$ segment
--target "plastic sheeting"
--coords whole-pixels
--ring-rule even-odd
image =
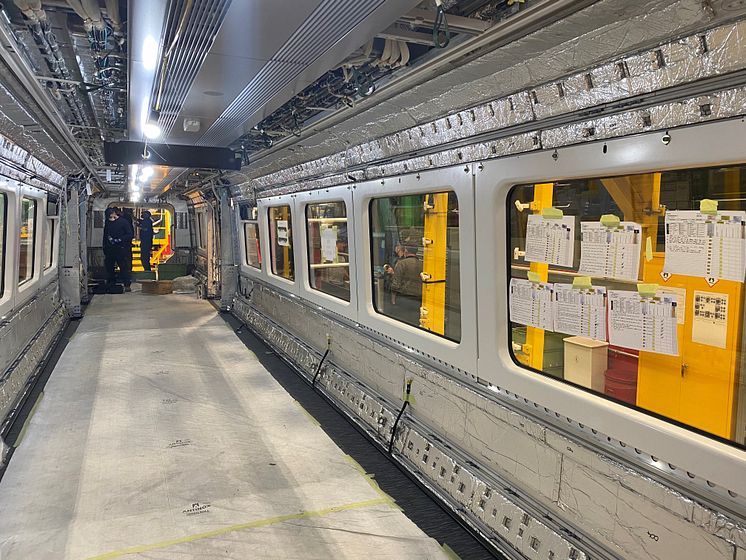
[[[197,290],[197,279],[192,276],[183,276],[175,278],[172,282],[173,293],[180,294],[186,294],[195,293]]]
[[[374,550],[376,558],[446,559],[440,545],[417,528],[343,452],[265,370],[259,359],[248,351],[209,303],[189,296],[168,295],[157,298],[131,294],[97,296],[53,371],[20,446],[16,448],[0,486],[0,553],[3,560],[144,557],[162,559],[191,558],[302,558],[315,559],[368,557]]]
[[[635,112],[606,117],[590,124],[580,123],[547,131],[545,137],[539,138],[542,120],[712,77],[746,68],[746,20],[666,43],[642,53],[625,56],[608,63],[547,84],[468,109],[349,148],[343,152],[297,165],[250,181],[250,185],[260,191],[270,189],[273,194],[298,190],[294,184],[303,179],[335,174],[346,177],[348,168],[370,164],[363,179],[406,172],[404,168],[418,170],[483,159],[484,147],[478,144],[462,150],[448,150],[429,156],[428,165],[423,165],[422,158],[377,167],[374,162],[420,150],[478,137],[482,134],[508,130],[513,126],[536,122],[537,133],[502,139],[489,145],[489,156],[502,156],[543,147],[554,147],[591,139],[616,137],[641,131],[672,127],[697,122],[686,109],[677,109],[675,103],[650,109],[652,119],[642,118]],[[711,120],[712,113],[735,117],[746,111],[733,97],[737,92],[725,93],[727,107],[704,110],[700,120]],[[316,188],[330,184],[327,179],[303,182],[302,188]],[[720,104],[720,96],[713,96],[716,105]],[[661,111],[667,113],[666,119],[660,115]]]

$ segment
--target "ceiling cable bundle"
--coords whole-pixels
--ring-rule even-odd
[[[448,46],[451,37],[445,10],[443,6],[443,0],[435,0],[437,10],[437,14],[433,28],[433,43],[436,48],[444,48]],[[441,41],[441,28],[445,37],[442,43]]]

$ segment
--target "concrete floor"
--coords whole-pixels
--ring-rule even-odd
[[[209,304],[186,295],[150,296],[137,293],[97,296],[55,368],[0,485],[0,560],[145,558],[150,559],[223,558],[239,559],[448,558],[439,545],[413,524],[329,438],[248,351]]]

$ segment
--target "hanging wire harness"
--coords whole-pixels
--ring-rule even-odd
[[[435,0],[437,12],[437,14],[433,28],[433,43],[435,47],[441,49],[447,47],[450,42],[451,36],[446,14],[445,9],[443,6],[443,0]],[[444,38],[441,43],[441,31],[443,32]]]
[[[318,378],[322,370],[322,367],[330,351],[331,347],[331,338],[327,333],[327,347],[321,359],[318,364],[313,377],[312,382],[312,387],[316,388],[315,387]]]
[[[406,382],[404,401],[403,405],[399,412],[395,421],[392,429],[391,436],[388,447],[388,453],[392,455],[394,442],[396,438],[398,425],[406,409],[410,402],[411,388],[413,380],[409,378]]]

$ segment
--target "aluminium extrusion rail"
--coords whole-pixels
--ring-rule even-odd
[[[495,556],[499,553],[493,543],[482,537],[460,517],[400,464],[393,460],[380,444],[373,440],[362,425],[347,416],[344,410],[310,385],[308,377],[299,374],[291,359],[276,350],[266,338],[243,323],[234,332],[241,335],[243,327],[251,339],[239,338],[252,353],[262,349],[263,357],[257,354],[262,364],[273,378],[314,418],[340,448],[362,466],[369,476],[373,476],[383,491],[391,496],[404,510],[406,515],[428,535],[449,546],[464,559],[474,552],[464,550],[472,540],[488,557],[503,560],[521,560],[506,555]],[[213,301],[213,306],[229,327],[242,320],[237,315],[220,309]],[[462,531],[457,534],[447,525],[449,521],[455,523]],[[276,360],[283,368],[264,360]],[[347,420],[342,425],[339,421],[340,416]]]
[[[746,517],[746,508],[730,490],[712,485],[702,478],[653,459],[652,454],[635,448],[612,438],[588,426],[583,425],[544,406],[498,387],[493,390],[475,375],[445,363],[401,342],[334,312],[310,304],[295,294],[281,292],[281,296],[300,303],[307,308],[347,327],[359,329],[372,339],[397,351],[406,353],[409,358],[465,386],[481,395],[554,430],[576,444],[601,450],[611,458],[626,467],[639,472],[662,484],[670,486],[684,495],[697,501],[716,512],[741,518]],[[259,279],[243,277],[275,293],[279,293],[275,287]]]
[[[406,413],[402,422],[420,433],[428,434],[448,449],[448,455],[458,462],[475,470],[483,481],[504,492],[517,506],[579,549],[591,553],[590,558],[609,560],[617,559],[616,555],[598,543],[580,528],[564,521],[559,522],[553,513],[540,506],[512,483],[478,462],[449,440],[437,435],[434,429]],[[399,451],[389,456],[391,460],[403,467],[405,474],[447,506],[458,519],[501,553],[508,555],[515,560],[524,560],[523,556],[506,540],[504,546],[497,546],[495,541],[503,541],[472,513],[427,480],[416,465]],[[385,444],[359,417],[353,409],[337,399],[320,383],[315,386],[320,390],[325,399],[344,414],[354,425],[384,453],[388,455]],[[366,385],[353,375],[328,360],[335,370],[350,378],[378,406],[395,416],[397,411],[389,405],[388,400]],[[307,352],[320,356],[316,350],[244,300],[245,304],[255,313]],[[248,328],[276,352],[301,378],[310,383],[309,377],[293,359],[276,348],[259,332],[249,324]]]

